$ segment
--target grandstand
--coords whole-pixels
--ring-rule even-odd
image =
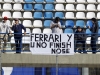
[[[77,55],[79,54],[77,52],[76,55],[70,58],[64,57],[60,57],[59,61],[59,65],[64,67],[65,68],[59,67],[58,70],[59,70],[58,75],[96,75],[100,74],[96,72],[100,70],[98,68],[94,69],[88,69],[87,67],[95,66],[94,67],[98,65],[99,67],[99,62],[97,61],[100,59],[96,56],[98,56],[99,56],[97,52],[97,55],[92,55],[91,52],[92,52],[90,47],[91,33],[91,32],[88,28],[87,30],[87,25],[90,25],[91,27],[91,23],[90,19],[94,17],[97,18],[99,27],[100,29],[100,0],[0,0],[0,22],[2,19],[2,17],[6,16],[9,18],[8,23],[10,26],[11,28],[12,26],[14,17],[15,18],[19,18],[21,24],[22,23],[26,28],[26,33],[52,33],[50,26],[51,21],[56,17],[61,17],[62,33],[74,33],[75,31],[76,26],[80,26],[86,29],[87,38],[86,41],[87,46],[86,49],[88,52],[89,56],[84,54],[81,57],[80,53],[78,57]],[[15,51],[14,38],[12,34],[11,40],[8,41],[7,48],[7,54],[2,54],[2,61],[1,61],[3,69],[2,71],[2,75],[4,75],[4,71],[6,72],[5,75],[8,75],[8,72],[11,72],[11,75],[56,75],[56,70],[54,63],[57,64],[51,60],[51,58],[52,59],[55,61],[53,58],[54,57],[48,57],[45,59],[50,59],[50,60],[46,60],[43,62],[42,60],[40,61],[33,62],[35,58],[35,60],[37,59],[36,55],[32,61],[33,63],[36,64],[36,62],[42,62],[37,64],[39,66],[34,65],[33,67],[17,67],[15,66],[20,66],[21,63],[28,62],[26,63],[32,64],[31,61],[27,62],[29,60],[20,61],[26,58],[25,57],[29,56],[31,59],[33,57],[28,54],[31,54],[29,47],[30,39],[29,34],[26,34],[23,38],[22,42],[23,42],[22,52],[23,56],[13,54]],[[99,41],[100,37],[98,37],[98,41],[97,42],[98,46],[97,51],[99,52],[100,48],[99,47],[100,43]],[[14,67],[13,70],[10,68],[7,70],[6,66],[11,67],[9,66]],[[63,59],[67,58],[66,60],[67,62],[61,62]],[[69,63],[71,65],[75,64],[74,66],[72,67],[68,67]],[[49,61],[50,63],[52,68],[48,68],[50,69],[46,68],[51,66],[48,64]],[[37,57],[42,59],[46,57],[45,56],[41,58],[41,56]],[[100,30],[99,28],[98,35],[100,35]],[[45,67],[41,64],[46,63]],[[78,68],[80,67],[85,67],[87,68]],[[76,61],[75,59],[74,61],[75,57],[77,57]],[[78,64],[81,66],[75,66]],[[21,57],[23,59],[18,59]],[[16,59],[12,61],[15,57]],[[80,61],[84,61],[85,62],[80,62]],[[24,66],[28,65],[29,66],[28,64],[24,65]],[[37,67],[41,67],[42,68],[37,68]],[[12,62],[8,61],[11,60]],[[84,60],[81,59],[84,58]],[[98,60],[96,60],[97,58],[98,58]],[[69,62],[67,60],[68,58]],[[67,67],[66,64],[66,63],[67,63]],[[88,64],[89,66],[86,65]],[[79,60],[77,59],[79,58]],[[89,59],[90,57],[90,61]],[[75,63],[73,62],[75,61]],[[17,61],[18,63],[16,63]],[[18,64],[19,62],[20,64]],[[53,64],[51,64],[52,62]],[[53,68],[52,66],[53,65]]]

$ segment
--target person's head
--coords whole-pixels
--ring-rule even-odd
[[[77,31],[81,32],[82,30],[82,29],[79,25],[77,28]]]
[[[96,22],[96,18],[93,18],[91,19],[94,24]]]
[[[4,18],[3,18],[4,23],[5,22],[9,19],[5,16]]]
[[[16,19],[14,20],[17,25],[19,22],[19,21],[20,20]]]
[[[55,23],[58,23],[60,20],[59,16],[58,18],[57,16],[54,20]]]

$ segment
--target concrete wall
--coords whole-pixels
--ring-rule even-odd
[[[25,54],[1,54],[1,65],[2,67],[6,67],[21,66],[26,66],[30,67],[28,66],[39,67],[55,67],[56,65],[56,56],[43,55],[39,55]],[[75,67],[100,67],[100,54],[74,54],[76,55],[69,56],[65,55],[67,56],[58,56],[58,61],[59,67],[65,67],[69,66],[72,67],[70,66]]]

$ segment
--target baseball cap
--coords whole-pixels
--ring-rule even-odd
[[[2,19],[4,20],[8,20],[8,18],[6,16]]]

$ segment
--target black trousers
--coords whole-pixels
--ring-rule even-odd
[[[22,37],[17,36],[13,37],[15,38],[16,49],[16,53],[21,53],[22,45]]]
[[[87,53],[86,50],[85,46],[86,47],[85,43],[86,45],[86,41],[84,40],[76,40],[76,44],[75,47],[76,45],[75,49],[75,51],[77,47],[77,43],[82,43],[83,53]]]
[[[92,36],[91,39],[91,43],[92,53],[96,53],[97,47],[96,49],[96,45],[97,37],[96,36]]]

